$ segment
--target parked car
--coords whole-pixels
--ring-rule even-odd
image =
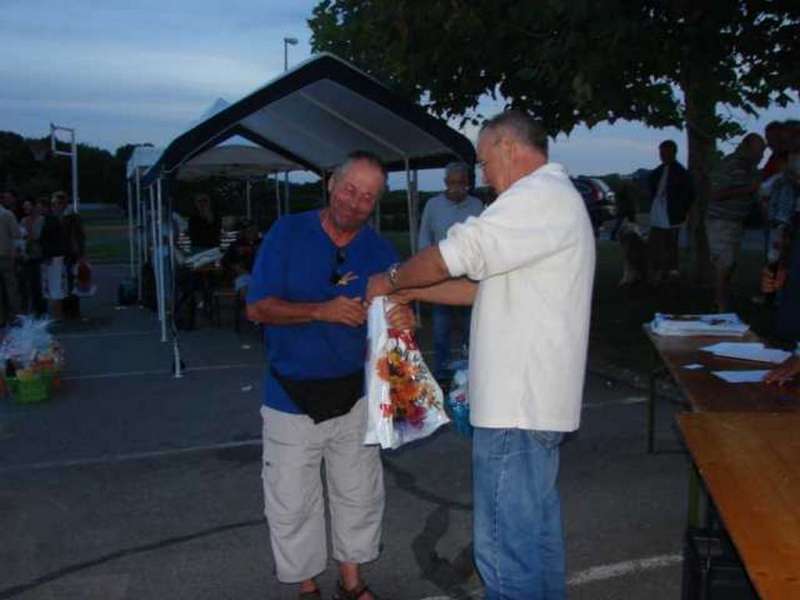
[[[583,198],[585,205],[590,217],[594,230],[597,231],[604,222],[615,219],[617,212],[616,202],[614,193],[606,183],[600,179],[583,176],[571,177],[571,181]]]

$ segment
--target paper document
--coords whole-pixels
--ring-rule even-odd
[[[789,352],[772,348],[765,348],[764,344],[756,342],[750,343],[728,342],[723,342],[702,348],[701,350],[706,351],[718,356],[747,360],[780,364],[793,355]]]
[[[736,371],[715,371],[711,373],[729,383],[755,383],[762,382],[764,377],[769,371],[767,370],[740,370]]]
[[[659,335],[678,336],[706,335],[729,336],[742,336],[749,330],[749,326],[741,321],[736,313],[712,314],[674,314],[656,313],[654,319],[650,324],[653,332]]]

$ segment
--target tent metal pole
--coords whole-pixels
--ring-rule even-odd
[[[132,197],[133,193],[132,188],[132,184],[130,180],[126,180],[127,202],[128,231],[129,245],[129,256],[130,276],[134,278],[135,272],[134,260],[135,256],[134,241],[134,236],[133,234],[134,230],[132,208]]]
[[[381,209],[380,211],[381,202],[380,201],[382,198],[376,202],[373,217],[374,227],[377,233],[381,233]]]
[[[162,195],[162,180],[159,176],[157,180],[157,232],[156,245],[158,261],[158,268],[156,272],[159,280],[159,300],[158,304],[159,316],[161,323],[161,342],[167,342],[166,321],[166,311],[165,304],[166,300],[165,287],[164,260],[163,244]]]
[[[285,193],[286,213],[287,215],[291,213],[290,202],[290,195],[289,176],[289,172],[285,170],[284,175],[284,187]]]
[[[414,203],[413,199],[416,192],[416,171],[413,177],[410,168],[409,158],[405,158],[405,163],[407,198],[407,203],[409,230],[409,234],[410,250],[412,255],[416,252],[417,248],[416,237],[417,239],[417,232],[416,215],[414,211]]]
[[[416,169],[413,173],[413,178],[411,173],[409,160],[406,156],[405,163],[407,197],[407,201],[409,232],[410,254],[412,256],[417,252],[417,233],[416,214],[414,208],[414,198],[416,194],[417,183],[416,178]],[[422,326],[420,303],[416,301],[415,306],[415,314],[417,323]]]
[[[143,266],[143,242],[142,238],[143,230],[141,187],[140,170],[136,166],[135,175],[135,185],[136,207],[137,218],[136,237],[137,282],[137,302],[141,305],[143,298],[143,280],[142,276]]]
[[[172,197],[169,193],[167,196],[167,209],[169,232],[168,240],[169,244],[170,272],[170,277],[169,281],[170,291],[169,295],[170,303],[169,318],[173,349],[173,377],[178,379],[183,377],[182,371],[183,369],[178,337],[178,331],[175,321],[176,286],[175,237],[175,227],[172,201]]]
[[[250,179],[247,179],[245,185],[246,209],[246,215],[247,219],[252,219],[251,193],[251,183]]]
[[[160,297],[160,281],[158,275],[158,262],[156,252],[156,229],[155,200],[155,185],[149,186],[149,206],[150,236],[149,245],[151,265],[155,286],[157,306],[157,313],[160,321],[160,309],[158,301]]]
[[[276,198],[277,216],[279,219],[282,215],[282,205],[279,176],[279,174],[277,171],[274,173],[275,177],[275,192]]]

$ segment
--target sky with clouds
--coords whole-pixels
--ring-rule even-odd
[[[235,101],[283,72],[284,36],[297,37],[299,45],[289,47],[289,65],[310,57],[308,22],[317,0],[93,0],[3,0],[0,28],[4,49],[0,57],[0,130],[13,131],[30,137],[47,135],[50,122],[76,129],[79,141],[113,150],[122,144],[148,142],[164,146],[202,113],[219,97]],[[552,159],[564,163],[573,174],[625,173],[657,163],[657,143],[664,138],[676,139],[681,149],[679,157],[685,159],[684,133],[676,130],[652,130],[634,122],[575,129],[569,137],[559,136],[551,148]],[[798,104],[785,109],[770,109],[759,118],[741,117],[742,124],[750,130],[762,130],[768,120],[800,116]],[[422,188],[437,187],[439,174],[422,174]],[[733,141],[722,146],[722,151],[730,151]],[[484,114],[493,114],[493,106],[487,106]]]

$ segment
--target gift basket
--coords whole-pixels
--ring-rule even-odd
[[[20,317],[7,331],[0,345],[0,358],[4,367],[3,380],[5,391],[15,402],[26,404],[43,402],[50,399],[53,387],[64,365],[64,355],[63,348],[48,330],[51,321],[47,319],[38,319],[31,317]]]
[[[443,393],[424,361],[411,331],[388,328],[385,313],[390,303],[383,297],[377,297],[372,301],[368,316],[369,356],[366,365],[366,380],[368,411],[368,422],[365,444],[380,444],[382,448],[395,448],[414,440],[424,438],[449,421],[443,406]]]

